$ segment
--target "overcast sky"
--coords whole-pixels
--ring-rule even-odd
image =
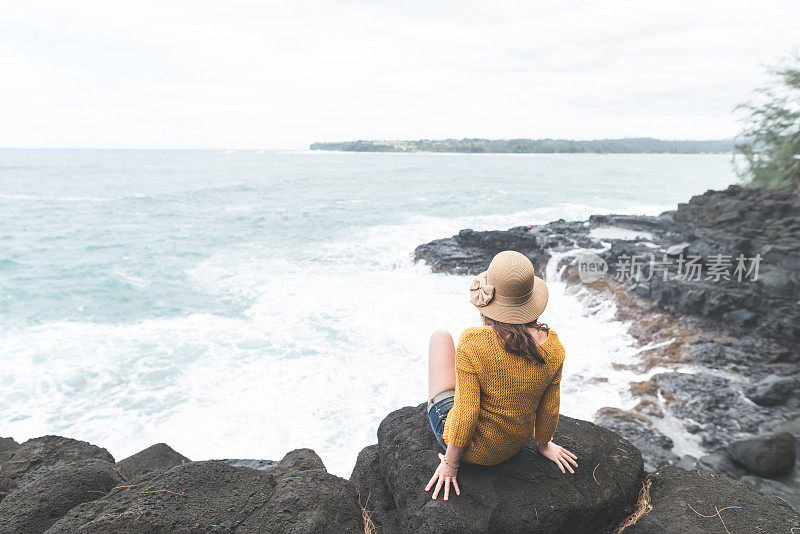
[[[797,0],[703,2],[698,0],[565,2],[367,1],[257,1],[139,0],[135,2],[2,0],[0,27],[0,147],[301,148],[316,140],[397,139],[461,137],[591,138],[645,136],[674,139],[726,138],[739,130],[732,108],[766,80],[762,66],[796,50],[800,44],[800,7]]]

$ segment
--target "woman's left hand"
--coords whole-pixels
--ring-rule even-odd
[[[436,471],[425,488],[426,493],[436,482],[436,486],[431,499],[436,499],[443,484],[444,486],[444,500],[449,500],[449,488],[451,481],[457,495],[460,495],[460,489],[456,479],[458,472],[458,468],[453,468],[444,461],[445,455],[439,452],[440,464]]]

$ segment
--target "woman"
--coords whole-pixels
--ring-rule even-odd
[[[433,431],[445,454],[439,454],[440,464],[426,487],[427,492],[435,483],[434,500],[444,485],[444,499],[448,501],[450,482],[459,496],[457,477],[460,461],[484,465],[495,465],[513,457],[533,435],[541,455],[556,463],[563,473],[577,467],[576,455],[551,441],[558,421],[560,385],[565,351],[554,331],[537,321],[547,305],[548,291],[543,280],[535,276],[533,265],[527,257],[515,251],[504,251],[494,257],[487,271],[477,276],[470,287],[470,300],[480,311],[485,326],[469,328],[460,336],[457,351],[448,332],[438,331],[431,336],[429,362],[429,390],[428,413]]]

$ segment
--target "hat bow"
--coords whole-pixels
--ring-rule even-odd
[[[483,307],[489,304],[494,297],[495,287],[488,283],[488,278],[486,273],[482,273],[473,280],[470,287],[472,293],[470,297],[470,302],[477,307]]]

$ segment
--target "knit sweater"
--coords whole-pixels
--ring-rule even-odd
[[[460,337],[456,353],[456,383],[454,404],[446,419],[443,436],[446,443],[465,448],[462,458],[467,462],[484,465],[494,465],[504,461],[516,454],[532,435],[538,443],[545,444],[551,440],[557,426],[560,401],[560,383],[565,352],[555,332],[551,330],[540,351],[545,360],[544,364],[528,360],[505,351],[499,338],[489,326],[468,328]]]

